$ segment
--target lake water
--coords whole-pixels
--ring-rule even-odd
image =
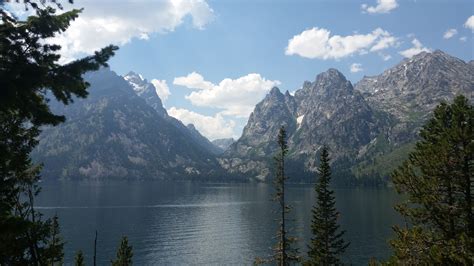
[[[98,265],[108,265],[116,253],[116,249],[122,235],[126,235],[133,246],[134,265],[250,265],[256,257],[264,257],[270,254],[270,247],[275,243],[276,222],[275,203],[270,200],[274,192],[272,185],[251,183],[239,184],[176,182],[110,182],[102,183],[79,182],[42,183],[43,190],[35,203],[46,216],[57,214],[60,220],[62,234],[66,242],[65,249],[65,263],[72,264],[75,251],[82,249],[89,266],[92,262],[95,229],[98,231]],[[337,209],[341,212],[340,225],[347,231],[345,238],[351,242],[344,257],[345,262],[357,265],[366,265],[370,258],[383,259],[391,254],[387,241],[392,235],[391,225],[400,224],[401,220],[393,208],[399,197],[392,189],[359,189],[336,190]],[[316,197],[312,185],[290,185],[287,190],[287,198],[293,207],[290,217],[294,219],[292,230],[294,236],[298,237],[300,250],[305,251],[310,237],[310,210]]]

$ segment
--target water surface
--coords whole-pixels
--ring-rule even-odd
[[[224,265],[251,264],[255,257],[264,257],[270,254],[270,247],[275,243],[276,222],[275,203],[270,200],[274,192],[272,185],[251,183],[245,184],[237,184],[147,181],[148,182],[69,182],[42,183],[43,190],[36,202],[42,212],[49,216],[55,214],[59,216],[63,236],[66,242],[65,249],[65,263],[72,263],[75,252],[80,249],[85,253],[86,262],[92,262],[95,229],[98,231],[98,265],[108,264],[115,255],[117,246],[122,235],[127,235],[133,247],[135,265]],[[337,207],[341,214],[340,221],[341,227],[347,231],[346,238],[351,243],[345,255],[345,262],[357,265],[366,264],[370,258],[386,258],[390,253],[387,241],[392,235],[391,226],[401,222],[392,207],[399,197],[390,189],[358,189],[336,190]],[[310,237],[311,207],[315,199],[315,193],[311,185],[289,185],[287,192],[287,198],[293,207],[290,217],[295,220],[291,227],[294,236],[298,237],[300,250],[305,251]]]

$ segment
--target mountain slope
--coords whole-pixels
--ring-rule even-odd
[[[164,108],[161,100],[157,93],[153,84],[149,82],[140,75],[134,72],[130,72],[123,77],[131,86],[137,95],[145,100],[147,104],[155,109],[158,114],[166,120],[175,126],[181,133],[186,135],[203,148],[208,151],[214,154],[218,154],[222,152],[222,151],[214,146],[206,137],[202,136],[192,124],[185,126],[182,122],[175,118],[168,115],[167,111]]]
[[[212,144],[217,147],[221,150],[221,153],[225,152],[235,141],[233,138],[225,138],[221,139],[216,139],[212,141]]]
[[[289,145],[289,157],[288,166],[289,174],[294,181],[310,178],[315,169],[318,152],[322,145],[329,145],[337,184],[378,183],[386,179],[391,170],[404,160],[417,138],[417,131],[429,117],[434,107],[442,101],[452,101],[456,95],[463,94],[472,100],[474,99],[474,65],[463,61],[440,51],[430,53],[422,53],[404,61],[378,76],[364,78],[353,87],[339,71],[332,69],[318,75],[314,82],[305,82],[300,90],[296,91],[294,97],[287,93],[284,95],[275,88],[255,108],[248,121],[241,138],[234,143],[219,160],[220,164],[231,173],[240,173],[251,178],[266,179],[272,176],[272,157],[275,151],[277,130],[283,124],[287,129]]]
[[[413,138],[422,123],[427,120],[431,112],[440,101],[452,101],[456,95],[463,94],[468,97],[472,98],[474,89],[474,65],[465,62],[457,58],[451,56],[439,50],[431,53],[423,52],[414,56],[410,59],[406,59],[397,65],[385,71],[380,75],[372,77],[365,77],[355,85],[355,89],[361,91],[371,106],[376,109],[392,114],[397,120],[399,124],[396,130],[400,130],[411,135],[396,135],[394,136],[402,141]]]
[[[258,104],[251,115],[240,139],[229,148],[220,162],[222,166],[232,172],[240,172],[247,175],[252,175],[259,179],[268,179],[271,175],[272,157],[276,149],[276,136],[281,125],[286,127],[289,143],[289,170],[295,180],[308,178],[311,174],[303,169],[314,171],[316,167],[316,160],[319,149],[323,145],[327,145],[331,148],[333,160],[339,164],[344,164],[348,159],[357,157],[361,151],[382,133],[388,119],[370,108],[359,92],[354,90],[350,82],[338,71],[334,69],[330,69],[318,75],[314,82],[305,82],[302,88],[292,96],[288,93],[282,94],[278,88],[273,88],[263,101]]]
[[[86,79],[91,85],[89,90],[90,94],[87,99],[77,99],[75,103],[65,107],[57,103],[50,104],[54,112],[66,115],[67,121],[59,126],[45,129],[40,138],[40,142],[33,155],[36,160],[44,163],[43,175],[47,178],[86,178],[95,179],[118,178],[143,179],[186,178],[217,175],[219,168],[213,155],[196,143],[149,105],[141,98],[137,96],[129,84],[121,77],[107,69],[103,69],[97,72],[87,74]]]

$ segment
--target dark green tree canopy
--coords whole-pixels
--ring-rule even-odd
[[[113,266],[128,266],[132,265],[132,261],[133,253],[132,248],[128,243],[128,238],[124,236],[121,241],[120,245],[117,251],[117,255],[115,260],[111,262]]]
[[[334,192],[329,188],[331,180],[331,173],[329,153],[327,146],[323,146],[320,155],[320,164],[318,168],[318,179],[314,189],[317,194],[316,202],[312,210],[312,221],[311,228],[313,236],[310,243],[308,253],[309,259],[308,264],[313,265],[337,265],[341,264],[340,256],[342,255],[349,244],[344,241],[343,236],[345,231],[340,230],[337,222],[339,214],[335,207],[335,199]]]
[[[433,118],[428,121],[420,131],[421,140],[417,143],[414,151],[410,154],[409,159],[392,174],[393,183],[398,192],[407,196],[407,201],[395,207],[407,220],[411,226],[405,228],[395,227],[396,238],[391,242],[395,252],[392,261],[396,263],[403,262],[410,264],[459,264],[472,265],[474,261],[474,207],[473,203],[474,179],[473,173],[474,163],[474,109],[465,96],[457,96],[452,104],[442,103],[434,110]]]
[[[82,10],[72,10],[58,15],[53,6],[61,8],[59,1],[53,0],[25,0],[16,2],[28,8],[32,8],[36,15],[20,20],[6,10],[3,1],[0,4],[0,182],[0,265],[50,265],[63,262],[63,242],[59,233],[59,224],[57,218],[44,220],[41,214],[34,207],[34,199],[41,190],[37,184],[41,167],[32,163],[30,154],[36,145],[41,125],[54,125],[65,120],[64,117],[53,114],[48,107],[48,95],[66,104],[70,103],[74,97],[86,97],[88,84],[81,78],[84,73],[98,69],[102,66],[107,66],[106,61],[117,51],[117,46],[108,46],[92,55],[63,65],[59,64],[61,46],[51,43],[50,39],[65,31]]]
[[[9,110],[17,112],[20,117],[37,125],[50,124],[54,125],[63,121],[65,117],[52,114],[48,106],[47,92],[51,93],[58,100],[67,105],[73,100],[73,96],[86,97],[88,84],[81,78],[84,73],[98,69],[102,66],[107,66],[107,62],[117,48],[113,45],[104,48],[93,55],[62,65],[58,63],[60,56],[59,52],[60,46],[46,41],[65,31],[73,20],[77,18],[81,10],[72,10],[58,15],[53,7],[35,8],[36,15],[28,17],[25,21],[21,21],[11,16],[0,6],[1,10],[0,15],[3,22],[0,26],[0,106],[1,110]],[[28,4],[38,7],[33,1],[27,1]]]

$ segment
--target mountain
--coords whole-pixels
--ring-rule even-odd
[[[149,82],[140,75],[132,71],[131,71],[123,77],[131,86],[136,94],[140,97],[144,99],[146,103],[154,109],[161,117],[166,118],[168,117],[167,110],[163,107],[163,103],[157,93],[155,88],[153,84]]]
[[[278,88],[273,88],[265,98],[257,104],[244,129],[243,134],[219,159],[221,166],[230,172],[262,180],[272,177],[272,157],[276,150],[276,136],[281,125],[287,128],[289,151],[287,170],[293,181],[311,179],[317,163],[318,152],[322,145],[328,145],[331,151],[336,184],[357,184],[364,183],[377,184],[385,182],[390,171],[404,160],[417,138],[417,131],[429,117],[434,107],[442,101],[452,101],[456,95],[463,94],[472,100],[474,91],[474,70],[472,62],[467,63],[438,50],[432,53],[421,53],[387,70],[378,76],[365,77],[354,86],[337,70],[331,69],[318,75],[313,82],[305,81],[302,88],[296,91],[294,97],[288,93],[282,94]]]
[[[301,89],[293,96],[288,93],[282,94],[278,88],[273,88],[263,101],[257,104],[244,129],[242,137],[227,150],[220,162],[222,166],[232,172],[240,172],[246,175],[254,176],[259,179],[267,179],[271,174],[272,163],[271,158],[276,149],[276,138],[280,126],[285,126],[287,131],[289,148],[289,157],[288,168],[291,177],[294,172],[294,180],[308,178],[315,169],[319,150],[323,145],[327,145],[331,148],[333,161],[337,164],[347,164],[346,161],[356,158],[363,149],[383,133],[389,119],[386,115],[373,110],[358,91],[354,90],[351,83],[338,71],[334,69],[330,69],[318,75],[313,82],[305,81]],[[311,170],[304,174],[303,169]]]
[[[106,68],[99,71],[87,74],[84,78],[92,85],[89,89],[90,95],[85,99],[76,99],[74,103],[67,106],[51,101],[51,109],[56,113],[63,114],[68,118],[66,122],[54,127],[45,128],[41,135],[39,144],[33,153],[33,159],[44,163],[44,178],[103,179],[125,178],[130,179],[146,179],[187,178],[220,176],[219,167],[214,155],[190,138],[190,133],[185,133],[167,118],[166,110],[158,105],[158,99],[154,98],[145,90],[130,85],[126,80]]]
[[[232,138],[224,138],[222,139],[217,139],[212,141],[212,144],[217,147],[223,152],[224,152],[236,141]]]
[[[474,89],[474,66],[459,59],[438,50],[432,53],[424,52],[403,61],[394,67],[387,70],[377,76],[365,77],[356,84],[355,88],[363,93],[370,105],[374,108],[389,113],[398,121],[394,137],[401,141],[411,140],[425,120],[431,115],[431,111],[442,101],[451,101],[457,95],[462,94],[472,98]]]
[[[146,103],[154,109],[159,115],[172,124],[183,134],[190,138],[204,149],[214,154],[223,153],[220,149],[215,147],[207,138],[200,134],[196,128],[191,124],[186,126],[179,120],[173,117],[169,116],[166,110],[163,106],[162,102],[155,89],[154,85],[145,79],[139,74],[131,71],[123,77],[130,85],[138,96],[144,99]]]

